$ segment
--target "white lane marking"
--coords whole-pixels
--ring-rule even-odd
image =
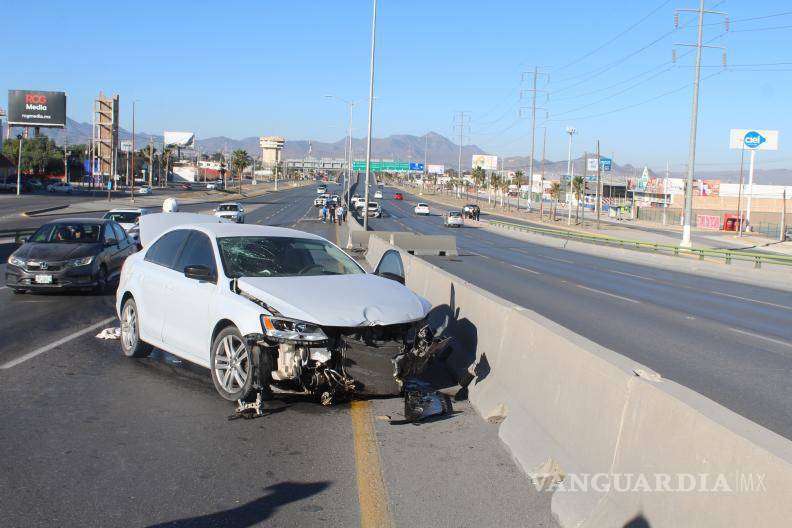
[[[617,274],[631,277],[654,282],[657,282],[656,279],[639,275],[613,270],[607,270],[609,271]]]
[[[764,340],[778,344],[784,346],[792,348],[792,343],[754,333],[742,330],[735,328],[729,328],[734,332],[748,336]]]
[[[541,273],[537,271],[521,266],[520,265],[512,264],[512,266],[518,269],[531,273],[535,274],[540,275]]]
[[[0,365],[0,369],[4,370],[9,369],[26,361],[75,339],[81,336],[93,331],[102,326],[107,324],[116,319],[116,317],[110,317],[82,329],[53,342],[25,354],[4,364]]]
[[[561,258],[543,255],[537,255],[541,257],[552,260],[569,264],[574,264],[574,262],[570,260]]]
[[[2,286],[1,285],[0,290],[7,289],[7,286]]]
[[[468,252],[478,256],[482,257],[486,259],[490,259],[492,258],[488,256],[468,249]]]
[[[718,295],[737,299],[756,303],[775,307],[788,310],[792,310],[792,307],[765,301],[758,300],[754,299],[721,292],[713,290],[711,290],[711,293]]]
[[[594,292],[622,300],[638,304],[640,304],[640,301],[618,295],[608,292],[578,284],[577,287]]]

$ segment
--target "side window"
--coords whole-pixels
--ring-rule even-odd
[[[191,231],[190,235],[178,259],[178,263],[175,267],[176,271],[183,272],[185,267],[192,265],[202,265],[208,267],[212,272],[216,276],[216,268],[213,250],[211,241],[209,237],[203,233],[196,231]]]
[[[113,231],[112,224],[107,222],[104,226],[103,238],[103,242],[108,243],[110,240],[115,239],[117,240],[117,236]]]
[[[127,238],[126,234],[124,230],[120,225],[114,223],[111,224],[117,240],[122,243],[127,243]]]
[[[395,250],[388,250],[383,255],[375,271],[375,274],[390,273],[403,278],[405,277],[403,265],[400,253]]]
[[[180,250],[187,238],[190,232],[187,230],[178,230],[167,233],[160,238],[150,247],[146,253],[145,260],[160,265],[171,268],[173,267]]]

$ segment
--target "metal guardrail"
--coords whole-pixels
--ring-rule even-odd
[[[0,231],[0,239],[5,238],[14,238],[15,244],[19,245],[23,242],[25,238],[33,234],[37,229],[17,229],[15,230],[10,230]]]
[[[763,254],[747,252],[740,250],[730,250],[720,249],[685,247],[674,245],[622,239],[601,235],[592,235],[571,231],[538,227],[495,220],[488,220],[491,226],[520,231],[529,232],[566,239],[630,249],[670,253],[676,256],[681,255],[687,255],[698,256],[701,261],[706,257],[723,258],[726,264],[731,264],[732,260],[753,261],[755,268],[761,268],[762,263],[766,263],[792,266],[792,256]]]

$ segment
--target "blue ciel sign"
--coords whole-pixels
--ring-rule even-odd
[[[765,142],[766,142],[766,138],[754,130],[749,132],[744,135],[744,143],[746,147],[752,149],[757,148]]]
[[[424,169],[424,164],[422,163],[412,163],[411,161],[410,166],[410,171],[423,171]]]

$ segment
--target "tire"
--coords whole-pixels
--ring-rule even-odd
[[[141,358],[148,357],[153,350],[153,346],[140,340],[139,325],[139,313],[134,298],[130,298],[125,301],[121,311],[121,334],[120,338],[122,351],[126,357],[135,358]]]
[[[218,333],[212,345],[210,357],[210,369],[213,383],[218,394],[224,399],[230,401],[245,400],[253,393],[254,379],[254,373],[251,347],[246,343],[238,329],[234,326],[228,326]]]
[[[26,293],[26,290],[22,289],[18,289],[14,288],[13,290],[12,288],[12,292],[17,295]]]
[[[107,291],[108,279],[107,269],[105,265],[102,264],[97,275],[97,283],[95,287],[95,292],[101,294],[105,293]]]

